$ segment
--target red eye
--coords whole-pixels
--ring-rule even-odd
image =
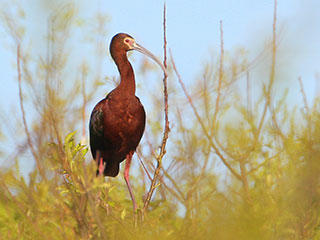
[[[129,39],[125,39],[125,42],[128,43],[131,41]]]

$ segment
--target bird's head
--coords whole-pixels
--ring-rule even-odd
[[[167,77],[167,72],[165,68],[159,59],[153,54],[148,50],[137,43],[136,43],[135,39],[128,34],[124,33],[117,33],[112,39],[110,45],[110,50],[111,56],[115,59],[114,55],[122,51],[123,52],[127,52],[132,50],[136,50],[146,55],[151,58],[157,63],[158,63],[164,72],[164,73]]]
[[[135,44],[136,44],[134,38],[129,35],[130,34],[122,33],[118,33],[112,38],[110,46],[110,50],[111,54],[113,51],[123,51],[128,52],[126,51],[134,50]]]

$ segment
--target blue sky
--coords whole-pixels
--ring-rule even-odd
[[[253,59],[258,52],[262,50],[266,40],[271,38],[274,0],[241,0],[211,1],[207,0],[189,1],[176,0],[167,2],[167,31],[168,45],[172,50],[177,64],[185,80],[190,81],[201,71],[201,64],[210,57],[210,52],[218,52],[220,43],[219,20],[223,20],[225,51],[231,51],[238,47],[243,47],[250,50],[250,55]],[[301,0],[278,0],[278,29],[281,29],[282,47],[289,57],[284,64],[293,66],[292,75],[301,75],[305,81],[314,81],[313,76],[319,70],[320,54],[319,40],[320,36],[320,15],[317,11],[320,7],[320,1],[316,0],[305,1]],[[99,11],[110,16],[111,20],[107,26],[109,34],[106,38],[106,49],[112,35],[118,32],[128,32],[157,55],[162,56],[162,16],[163,1],[156,1],[138,0],[136,1],[83,1],[79,6],[79,15],[85,20],[92,12]],[[15,74],[13,49],[9,38],[3,38],[5,34],[0,27],[0,32],[2,40],[0,46],[0,60],[2,76],[1,81],[8,90],[0,99],[9,99],[14,101],[14,92],[10,90],[15,88],[14,78]],[[29,30],[29,34],[45,34],[45,26],[46,13],[38,14],[41,9],[41,0],[33,0],[34,4],[30,4],[30,1],[22,1],[24,9],[26,9],[26,19],[25,24]],[[66,1],[55,1],[51,3],[52,7]]]
[[[249,50],[249,56],[252,60],[264,47],[267,41],[271,40],[274,0],[227,0],[223,1],[207,0],[188,1],[190,0],[167,1],[167,33],[168,47],[172,49],[177,66],[185,81],[190,82],[201,72],[202,64],[214,53],[219,52],[220,41],[219,20],[223,21],[225,51],[231,52],[237,48],[242,47]],[[282,73],[284,84],[294,96],[299,93],[297,78],[302,77],[309,100],[315,95],[316,85],[315,74],[320,73],[320,13],[320,0],[278,0],[278,28],[281,33],[281,42],[278,60],[279,67],[286,70]],[[137,41],[157,55],[162,57],[162,35],[163,1],[138,0],[134,1],[104,1],[82,1],[78,8],[79,16],[86,22],[93,12],[99,11],[110,16],[110,21],[107,26],[108,34],[105,38],[107,51],[111,37],[117,32],[126,32],[135,37]],[[8,116],[13,109],[17,109],[18,96],[15,65],[14,46],[0,24],[0,53],[1,79],[0,110]],[[27,1],[20,1],[26,13],[24,24],[27,30],[26,35],[30,40],[27,45],[40,51],[45,43],[46,24],[45,24],[47,13],[40,12],[44,4],[53,6],[66,1],[52,1],[31,0]],[[105,74],[116,75],[116,69],[108,58],[103,67]],[[262,61],[257,67],[257,71],[265,71],[267,63]],[[71,37],[75,40],[74,50],[80,52],[84,49],[77,49],[77,35]],[[299,104],[301,100],[300,96],[292,98]],[[11,2],[2,0],[4,5]],[[102,96],[97,96],[98,100]]]

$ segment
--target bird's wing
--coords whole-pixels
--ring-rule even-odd
[[[96,152],[97,150],[102,148],[104,146],[100,146],[104,141],[103,142],[104,134],[104,126],[103,121],[104,123],[104,117],[103,112],[100,106],[102,105],[98,104],[97,104],[91,114],[89,126],[90,136],[90,143],[91,151],[94,159],[96,156]]]
[[[94,109],[91,115],[89,127],[90,129],[90,133],[91,133],[96,136],[102,137],[103,135],[103,111],[100,109]]]

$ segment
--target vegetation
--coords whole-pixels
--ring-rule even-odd
[[[101,66],[103,59],[101,42],[91,43],[98,47],[94,66],[85,60],[75,67],[67,51],[70,33],[79,27],[75,7],[71,4],[53,12],[48,21],[48,34],[45,54],[35,58],[27,46],[23,28],[12,14],[2,12],[2,20],[15,43],[19,92],[19,125],[23,124],[17,139],[17,133],[13,135],[17,145],[12,151],[1,155],[15,164],[0,169],[0,239],[217,239],[320,239],[320,129],[319,98],[308,107],[301,78],[301,96],[305,103],[303,107],[289,107],[285,91],[281,97],[275,97],[274,90],[278,83],[276,68],[277,51],[276,6],[274,15],[273,40],[263,54],[270,57],[270,69],[265,82],[257,81],[249,76],[252,68],[244,51],[225,52],[223,46],[223,27],[220,23],[221,43],[220,54],[204,66],[199,78],[185,85],[172,56],[168,58],[169,75],[168,82],[170,130],[166,150],[159,151],[159,146],[163,146],[163,133],[164,111],[148,112],[148,126],[134,160],[143,162],[151,178],[145,172],[141,164],[132,173],[131,180],[139,207],[137,213],[132,213],[132,206],[123,177],[109,178],[96,177],[96,165],[88,152],[87,139],[88,106],[103,77]],[[158,92],[145,91],[152,109],[164,109],[163,98]],[[93,20],[96,27],[92,30],[96,37],[105,36],[106,17],[99,15]],[[144,208],[154,174],[158,166],[159,178],[154,180],[155,191],[149,204]],[[26,178],[19,164],[23,161],[36,163]],[[148,70],[158,79],[157,83],[152,83],[160,89],[160,74],[142,64],[140,74]],[[2,125],[2,142],[10,138]],[[67,67],[78,68],[77,75],[71,74]],[[17,8],[11,13],[23,16],[22,9]],[[34,117],[27,116],[30,108]],[[261,95],[252,96],[253,91]],[[109,83],[113,77],[107,77]]]

